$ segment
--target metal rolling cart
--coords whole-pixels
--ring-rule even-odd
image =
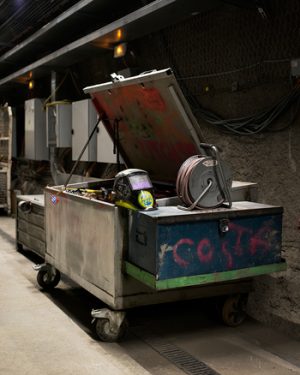
[[[205,151],[198,125],[170,69],[165,69],[126,79],[113,75],[113,82],[85,88],[85,92],[90,94],[104,126],[114,141],[127,167],[136,169],[125,170],[114,179],[45,188],[46,251],[44,264],[39,266],[37,278],[40,286],[49,290],[58,284],[60,271],[104,302],[109,307],[92,311],[97,334],[103,341],[114,341],[120,339],[126,328],[126,309],[138,306],[213,296],[227,296],[223,306],[223,320],[230,325],[241,324],[244,296],[251,290],[251,277],[285,269],[285,264],[281,259],[281,234],[282,208],[248,201],[256,194],[256,184],[232,182],[227,166],[222,167],[218,155]],[[192,155],[204,155],[198,172],[192,174],[189,186],[193,192],[194,207],[186,207],[176,193],[175,184],[178,172]],[[128,197],[133,197],[141,206],[133,205]]]
[[[19,251],[25,247],[36,253],[38,255],[44,258],[46,249],[46,244],[44,218],[44,194],[36,194],[34,195],[17,195],[17,200],[16,232],[16,246]]]

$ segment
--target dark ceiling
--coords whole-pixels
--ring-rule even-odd
[[[0,0],[0,56],[27,38],[62,13],[77,3],[85,3],[81,0]],[[84,11],[87,18],[84,23],[78,22],[75,32],[77,37],[87,33],[113,19],[123,16],[126,12],[128,13],[151,2],[151,0],[114,1],[102,0],[92,1],[85,1],[90,8],[86,7]],[[239,6],[258,8],[264,4],[270,0],[222,0],[223,2]],[[62,39],[72,39],[70,35],[61,35]],[[97,12],[98,9],[105,10],[105,6],[109,13]],[[58,41],[53,41],[53,45],[58,44]],[[67,43],[67,40],[62,41]]]
[[[225,3],[261,11],[266,9],[265,5],[272,0],[132,0],[128,1],[108,0],[0,0],[0,92],[6,95],[10,92],[14,92],[15,87],[28,81],[28,76],[36,79],[47,74],[54,69],[56,70],[63,69],[79,61],[104,52],[107,48],[111,49],[117,43],[130,41],[196,14],[207,10]],[[118,37],[118,30],[122,31]]]
[[[4,53],[13,47],[46,24],[67,9],[79,1],[80,0],[0,0],[0,54]]]
[[[154,0],[135,0],[119,2],[115,0],[33,0],[0,0],[0,77],[4,77],[13,72],[41,58],[78,39],[147,4]]]

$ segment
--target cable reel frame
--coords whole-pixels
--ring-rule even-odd
[[[211,144],[201,143],[200,146],[204,151],[205,155],[195,155],[187,159],[182,165],[179,170],[176,183],[176,187],[177,195],[187,207],[177,206],[181,209],[189,211],[196,209],[216,208],[224,204],[226,200],[228,208],[232,207],[232,202],[230,193],[230,189],[232,182],[232,176],[229,167],[221,159],[217,147]]]

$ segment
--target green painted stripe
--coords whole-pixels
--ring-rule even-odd
[[[156,281],[154,276],[148,272],[147,272],[136,266],[128,262],[125,262],[125,269],[126,273],[130,275],[136,279],[149,286],[156,289]]]
[[[170,289],[191,286],[202,285],[227,281],[236,280],[243,278],[253,277],[274,272],[284,271],[287,267],[285,261],[280,262],[282,263],[277,263],[235,270],[221,272],[201,275],[189,276],[163,280],[156,280],[154,275],[151,274],[128,262],[125,262],[125,267],[126,273],[145,284],[157,290]]]

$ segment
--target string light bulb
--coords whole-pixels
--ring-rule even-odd
[[[31,80],[28,82],[28,86],[29,90],[32,90],[34,87],[34,82],[35,81]]]
[[[118,58],[123,57],[126,53],[127,49],[127,45],[126,43],[122,43],[117,45],[114,47],[114,58]]]

